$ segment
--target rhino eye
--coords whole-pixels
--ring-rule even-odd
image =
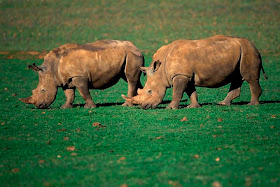
[[[43,93],[46,91],[43,87],[41,90],[42,94]]]
[[[146,92],[151,95],[152,94],[152,90],[150,89]]]

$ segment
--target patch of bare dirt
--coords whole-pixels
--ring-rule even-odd
[[[47,53],[46,51],[0,51],[0,55],[4,55],[6,59],[18,59],[22,60],[29,59],[43,59]]]

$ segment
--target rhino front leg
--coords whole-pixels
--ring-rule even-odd
[[[78,90],[83,99],[84,99],[86,103],[84,107],[85,108],[95,108],[96,106],[92,100],[92,98],[90,94],[88,85],[89,83],[88,84],[88,79],[81,77],[76,77],[72,79],[73,84]]]
[[[173,88],[172,99],[171,103],[165,108],[172,109],[177,109],[179,108],[179,104],[183,96],[183,94],[187,86],[190,79],[187,77],[183,75],[178,75],[173,78]]]
[[[190,103],[191,101],[190,105],[187,106],[187,108],[198,108],[202,106],[200,104],[199,106],[198,99],[198,95],[196,91],[194,83],[190,83],[187,88],[186,91],[186,92],[190,99]]]
[[[75,89],[73,88],[74,89],[69,89],[63,88],[64,94],[65,94],[66,100],[65,104],[60,107],[63,108],[71,108],[73,107],[72,103],[73,104],[75,97]]]
[[[224,100],[219,102],[218,104],[221,105],[230,105],[231,103],[231,101],[240,96],[241,88],[243,82],[242,77],[238,77],[240,78],[233,78],[236,79],[232,82],[228,93]]]

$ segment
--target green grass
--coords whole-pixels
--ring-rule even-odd
[[[280,111],[279,22],[279,1],[244,1],[224,2],[220,0],[210,1],[92,1],[34,1],[11,1],[0,1],[0,77],[1,81],[0,90],[1,101],[0,106],[0,180],[2,186],[72,186],[81,185],[104,186],[220,186],[280,186],[280,181],[280,129]],[[243,83],[241,95],[231,106],[221,106],[215,105],[226,96],[229,86],[217,89],[197,88],[202,109],[185,109],[189,101],[185,94],[179,110],[170,110],[164,109],[170,101],[172,90],[168,90],[163,103],[155,110],[143,110],[138,107],[122,107],[123,100],[119,95],[127,93],[127,84],[122,80],[115,86],[105,90],[92,90],[91,95],[99,107],[95,109],[83,109],[84,100],[76,93],[75,108],[63,110],[59,108],[65,101],[62,90],[59,90],[56,100],[49,109],[43,110],[22,103],[17,99],[29,96],[38,83],[37,75],[26,67],[32,63],[42,64],[42,59],[38,59],[38,55],[26,54],[30,51],[48,51],[65,43],[85,43],[105,38],[127,40],[131,41],[144,52],[147,66],[151,61],[152,55],[160,46],[180,38],[193,39],[204,38],[216,34],[223,34],[235,36],[244,36],[255,43],[263,57],[264,67],[269,79],[265,81],[262,75],[260,81],[263,90],[260,106],[246,106],[250,99],[249,84]],[[97,121],[102,126],[93,126]],[[181,121],[185,116],[188,121]],[[142,77],[143,84],[146,77]]]

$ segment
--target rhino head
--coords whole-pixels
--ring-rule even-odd
[[[141,67],[140,70],[144,72],[147,76],[147,81],[143,89],[138,89],[137,91],[137,95],[133,97],[128,97],[124,95],[121,96],[127,101],[133,104],[137,104],[141,106],[142,109],[156,108],[162,101],[165,95],[166,89],[167,86],[164,83],[165,77],[164,71],[164,67],[162,66],[160,61],[155,61],[148,67]]]
[[[43,66],[38,66],[34,63],[33,65],[29,65],[28,67],[33,70],[39,73],[39,83],[37,87],[37,88],[32,91],[32,95],[30,96],[31,97],[19,99],[23,102],[27,104],[34,104],[37,108],[41,109],[49,107],[53,102],[55,99],[57,92],[57,85],[55,82],[53,74],[53,70],[49,67],[42,65]]]

